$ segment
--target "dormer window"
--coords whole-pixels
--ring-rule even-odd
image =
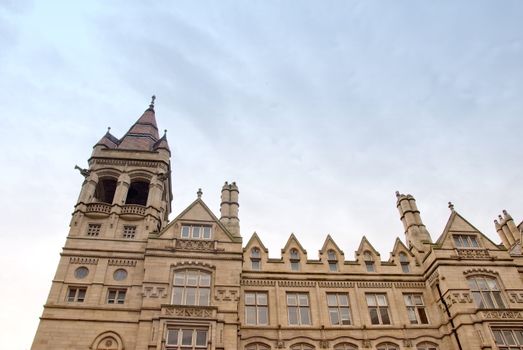
[[[251,258],[251,268],[254,270],[260,270],[261,266],[261,253],[259,248],[255,247],[251,249],[250,260]]]
[[[374,260],[371,253],[369,251],[365,251],[363,255],[364,260],[367,272],[375,272],[375,267]]]
[[[333,272],[337,272],[338,270],[338,261],[337,256],[334,250],[330,249],[332,250],[328,250],[327,254],[327,258],[329,267],[329,271]]]
[[[454,234],[453,236],[454,244],[455,244],[457,248],[478,248],[480,247],[476,235],[462,234]]]
[[[410,273],[410,266],[409,261],[407,256],[408,255],[403,252],[400,252],[399,255],[400,264],[403,272],[406,273]]]
[[[206,240],[211,239],[212,235],[212,228],[211,226],[203,225],[182,225],[181,234],[181,238],[184,239],[201,239]]]
[[[291,270],[294,271],[299,271],[300,269],[300,258],[299,253],[297,249],[294,248],[290,250],[290,260]]]

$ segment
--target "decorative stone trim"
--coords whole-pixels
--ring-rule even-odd
[[[217,288],[215,294],[215,300],[222,301],[238,301],[239,299],[239,291],[236,289],[225,289]]]
[[[423,288],[425,287],[425,283],[423,282],[394,282],[394,286],[397,288]]]
[[[471,297],[469,292],[452,292],[445,297],[446,302],[449,307],[457,303],[472,303],[473,301]]]
[[[241,285],[248,286],[275,286],[276,282],[275,280],[267,280],[249,279],[242,279],[241,281]]]
[[[175,242],[175,249],[182,250],[190,250],[207,251],[211,251],[211,252],[215,251],[215,245],[216,247],[215,241],[201,240],[194,240],[176,239]]]
[[[354,282],[340,281],[319,281],[318,283],[319,287],[328,288],[353,288],[354,286]]]
[[[523,319],[523,315],[521,311],[511,311],[507,310],[501,311],[489,310],[487,311],[482,311],[481,310],[480,315],[483,319],[494,320],[507,320],[519,319],[517,320]]]
[[[197,261],[180,261],[182,262],[178,262],[171,264],[171,267],[175,268],[186,267],[197,267],[215,270],[215,266],[203,262]]]
[[[93,164],[106,165],[132,166],[141,167],[147,167],[154,168],[158,167],[162,168],[166,168],[166,166],[160,162],[150,161],[129,160],[115,159],[93,159]]]
[[[457,249],[458,257],[462,259],[489,259],[491,258],[488,250],[486,249]]]
[[[439,280],[439,275],[440,277],[439,271],[436,270],[429,276],[428,281],[429,285],[431,285],[435,282]]]
[[[464,275],[478,274],[482,274],[499,275],[498,272],[490,269],[484,268],[472,268],[464,271],[463,272]]]
[[[283,287],[314,287],[316,286],[316,282],[312,281],[300,280],[292,280],[290,281],[278,281],[278,286]]]
[[[325,340],[321,340],[320,343],[320,348],[328,349],[329,347],[329,342]]]
[[[523,292],[508,292],[509,297],[509,301],[513,303],[523,303]]]
[[[109,259],[108,264],[108,266],[124,266],[135,267],[137,263],[137,261],[136,260],[118,259]]]
[[[77,257],[70,257],[70,263],[73,264],[92,265],[97,265],[98,263],[98,258]]]
[[[216,316],[216,311],[214,307],[206,306],[193,306],[171,305],[162,305],[161,312],[162,315],[169,316],[187,318],[197,318],[214,319]]]
[[[168,296],[167,291],[165,287],[151,286],[145,286],[143,287],[142,296],[145,298],[165,298]]]
[[[392,288],[393,284],[392,282],[381,282],[367,281],[363,281],[361,282],[357,282],[357,286],[361,288]]]

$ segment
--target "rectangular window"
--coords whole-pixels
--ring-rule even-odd
[[[70,287],[69,286],[66,300],[69,302],[84,302],[87,288],[85,287]]]
[[[288,319],[289,325],[311,325],[310,308],[309,297],[308,293],[287,293],[287,297]]]
[[[126,293],[126,289],[110,289],[108,290],[107,303],[110,304],[124,304],[125,300]]]
[[[136,234],[136,226],[126,226],[128,225],[124,226],[123,234],[123,238],[130,239],[134,239]]]
[[[329,270],[332,272],[337,272],[338,270],[338,263],[336,262],[330,262],[328,263],[329,267]]]
[[[523,349],[523,329],[493,329],[492,331],[494,336],[495,342],[499,350],[519,350]]]
[[[206,349],[208,344],[208,329],[189,328],[181,326],[179,327],[169,327],[167,331],[166,340],[166,349],[178,350],[201,349]]]
[[[366,298],[368,306],[371,323],[376,325],[383,324],[381,325],[391,324],[387,298],[386,294],[376,293],[366,293]]]
[[[428,320],[423,299],[421,294],[404,294],[404,299],[410,323],[413,324],[428,324]]]
[[[91,236],[94,237],[98,236],[101,230],[101,224],[90,224],[88,225],[87,236]]]
[[[182,225],[181,234],[181,238],[188,239],[204,239],[206,240],[211,239],[212,235],[212,228],[211,226],[199,225]]]
[[[211,275],[207,272],[199,270],[185,269],[187,270],[179,270],[175,272],[174,277],[172,303],[176,305],[191,305],[208,306],[210,302],[210,293]]]
[[[246,324],[251,325],[268,325],[268,301],[267,292],[245,292],[245,320]]]
[[[457,248],[479,248],[479,244],[476,235],[456,234],[454,234],[453,237],[454,242]]]
[[[327,293],[327,302],[329,311],[329,315],[330,319],[332,325],[350,325],[351,323],[349,303],[348,296],[346,293]]]

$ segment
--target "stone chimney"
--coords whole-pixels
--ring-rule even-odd
[[[405,195],[398,192],[396,192],[397,202],[397,207],[399,211],[401,220],[404,226],[406,238],[409,248],[413,246],[419,251],[424,251],[423,243],[432,243],[430,235],[422,221],[420,215],[420,213],[417,207],[416,202],[413,196],[409,194]]]
[[[521,234],[515,224],[512,217],[508,213],[506,210],[503,210],[503,216],[501,215],[498,216],[499,220],[494,220],[495,226],[498,233],[503,243],[508,250],[515,244],[521,241]]]
[[[220,220],[228,229],[233,235],[239,237],[240,235],[239,219],[238,215],[239,209],[239,204],[238,200],[239,196],[239,192],[238,187],[235,182],[230,183],[226,182],[223,187],[222,186],[220,212],[221,214]]]

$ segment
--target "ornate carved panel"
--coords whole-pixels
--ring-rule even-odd
[[[312,281],[298,280],[289,280],[291,281],[286,280],[284,281],[278,281],[278,285],[282,287],[312,287],[316,286],[316,282]]]
[[[487,311],[482,311],[481,310],[480,315],[483,319],[496,320],[510,320],[519,319],[517,320],[523,319],[523,315],[521,311],[514,311],[508,310],[500,311],[494,310],[491,310]]]
[[[472,303],[473,301],[471,297],[469,292],[452,292],[445,297],[446,302],[449,307],[457,303]]]
[[[515,303],[523,303],[523,292],[510,292],[508,293],[510,302]]]
[[[457,249],[458,255],[459,258],[464,259],[490,259],[490,255],[488,250],[486,249]]]
[[[143,287],[142,296],[145,298],[165,298],[168,296],[166,287],[154,286],[145,286]]]
[[[350,288],[354,287],[354,282],[340,281],[319,281],[318,283],[319,287],[330,288]]]
[[[202,240],[189,240],[177,239],[175,243],[175,249],[184,250],[189,250],[210,251],[214,251],[215,249],[215,243],[214,241]]]
[[[216,317],[216,311],[214,307],[194,306],[170,305],[162,305],[161,314],[167,316],[186,318],[199,318],[212,319]]]

